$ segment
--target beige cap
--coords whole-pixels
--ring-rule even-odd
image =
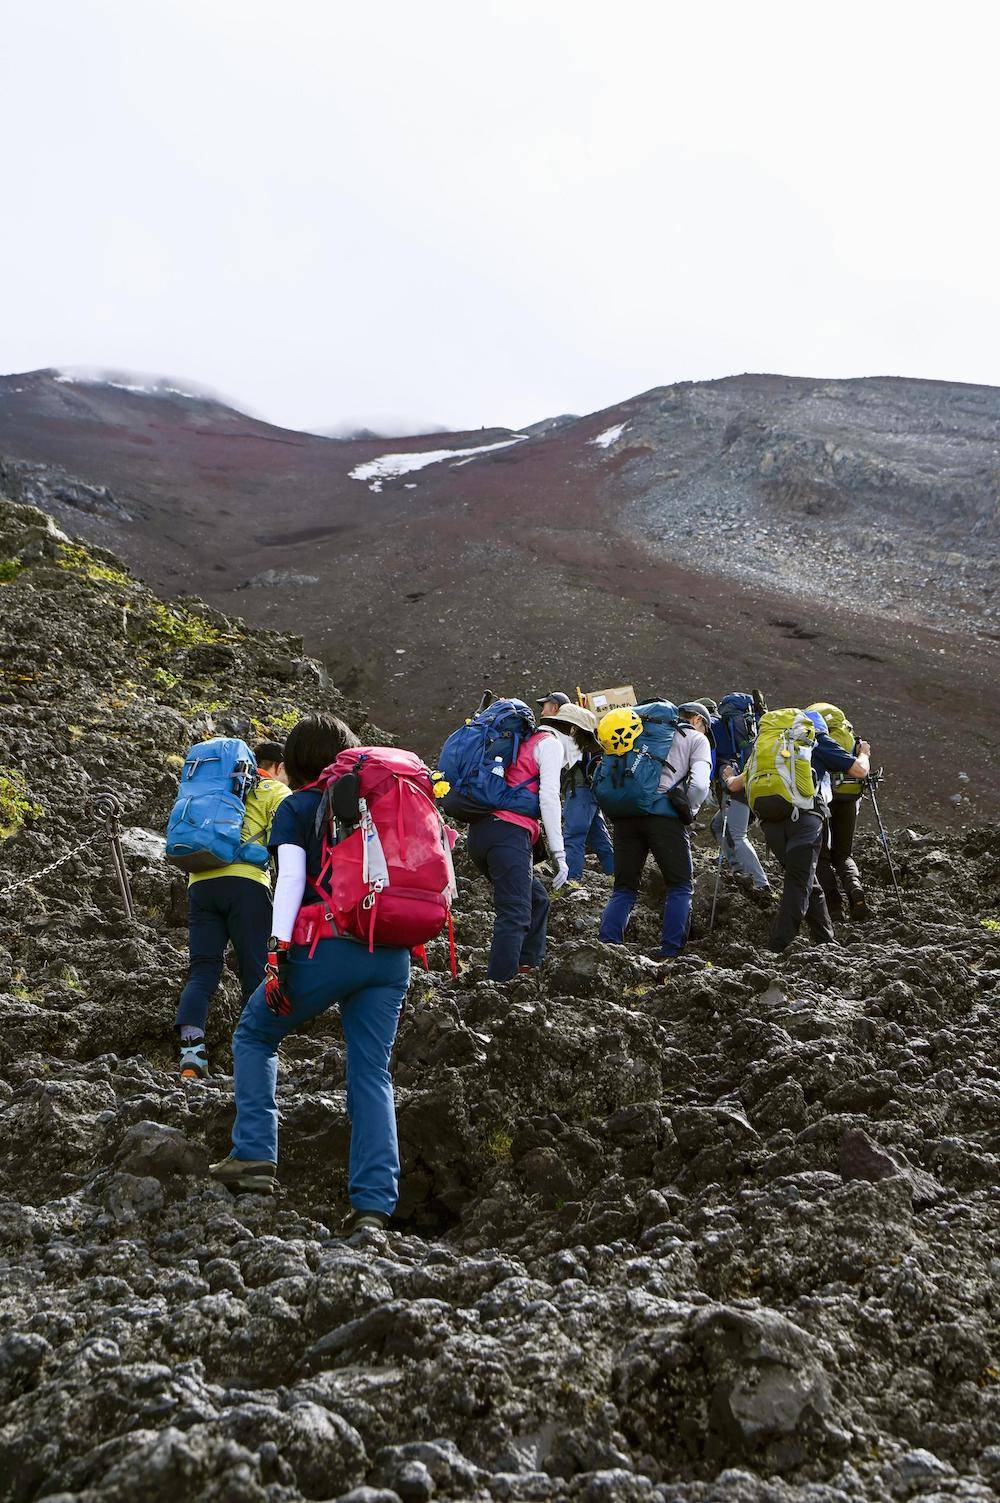
[[[542,717],[539,726],[568,727],[576,727],[596,737],[597,717],[593,712],[581,706],[572,703],[568,703],[560,706],[556,713]]]

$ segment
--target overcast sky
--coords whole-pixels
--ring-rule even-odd
[[[835,376],[891,373],[1000,384],[997,111],[998,7],[973,3],[675,3],[671,0],[356,0],[36,0],[6,7],[0,39],[3,222],[0,231],[0,370],[81,365],[163,373],[208,383],[253,412],[291,426],[328,428],[343,420],[431,420],[454,427],[524,423],[559,412],[597,410],[654,385],[752,370]]]

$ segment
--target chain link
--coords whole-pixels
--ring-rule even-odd
[[[93,842],[93,837],[89,836],[38,871],[28,876],[7,884],[2,890],[4,897],[34,883],[49,875],[77,855]]]
[[[9,882],[0,888],[0,895],[6,897],[43,879],[79,854],[103,834],[113,835],[109,826],[104,830],[89,834],[71,848],[31,875]],[[109,820],[125,815],[133,818],[145,801],[141,799],[128,808],[124,808],[114,795],[106,790],[97,790],[88,804],[88,810],[96,820],[108,825]],[[117,840],[117,830],[112,837]],[[130,903],[126,898],[126,909]]]

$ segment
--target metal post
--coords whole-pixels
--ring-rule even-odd
[[[126,916],[130,920],[135,917],[134,906],[128,873],[121,841],[121,818],[124,811],[121,803],[113,793],[107,790],[99,790],[92,799],[91,808],[96,822],[103,827],[103,832],[110,841],[113,861]]]

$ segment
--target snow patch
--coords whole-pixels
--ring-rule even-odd
[[[628,425],[624,422],[607,429],[587,442],[591,445],[606,449],[615,443],[622,436]]]
[[[129,383],[113,380],[96,375],[91,377],[61,372],[54,377],[55,381],[64,384],[92,386],[99,386],[126,391],[130,393],[156,396],[175,395],[188,400],[204,400],[198,394],[161,382],[156,382],[152,385]]]
[[[380,480],[384,478],[394,478],[446,460],[457,459],[463,463],[480,454],[505,448],[525,440],[528,436],[519,434],[510,439],[469,449],[449,450],[432,450],[419,453],[399,453],[387,454],[361,464],[350,471],[349,476],[358,480]]]

